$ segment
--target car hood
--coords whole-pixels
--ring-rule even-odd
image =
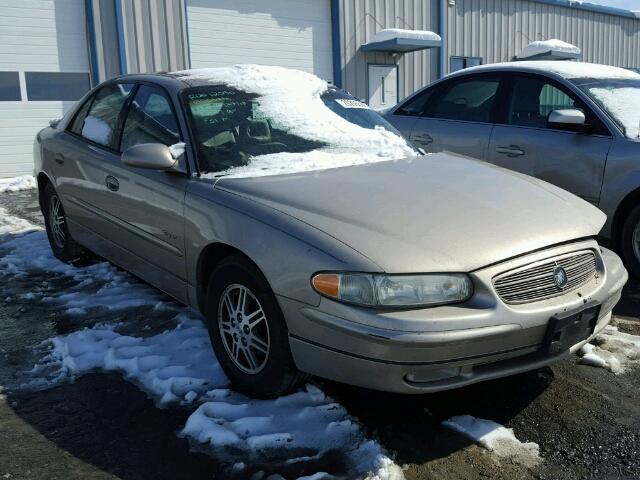
[[[607,218],[601,211],[578,197],[540,180],[482,162],[448,153],[440,153],[400,160],[296,174],[241,178],[221,178],[214,187],[241,195],[269,206],[323,231],[361,253],[389,273],[410,272],[465,272],[548,246],[598,234]]]

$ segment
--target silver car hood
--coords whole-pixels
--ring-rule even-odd
[[[482,162],[447,153],[440,153],[409,159],[295,174],[246,178],[221,178],[214,187],[244,196],[269,206],[325,232],[363,254],[387,272],[415,272],[472,271],[481,267],[548,246],[598,234],[607,218],[601,211],[579,198],[545,182]]]

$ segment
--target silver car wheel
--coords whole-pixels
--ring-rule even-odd
[[[239,284],[232,284],[227,287],[222,294],[218,309],[218,325],[225,350],[237,368],[248,374],[257,374],[263,369],[267,362],[270,346],[269,328],[266,316],[259,301],[249,289]]]
[[[53,195],[50,199],[49,206],[49,218],[48,218],[50,229],[52,233],[55,244],[60,248],[64,248],[66,243],[65,224],[65,219],[61,203],[57,195]]]

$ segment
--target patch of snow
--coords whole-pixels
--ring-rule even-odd
[[[48,339],[41,348],[47,349],[41,359],[29,373],[30,381],[27,385],[33,388],[47,388],[76,378],[91,371],[117,371],[144,391],[160,406],[193,404],[198,406],[188,419],[180,435],[209,446],[213,451],[233,455],[241,454],[243,461],[275,450],[302,447],[314,450],[318,456],[332,449],[342,449],[357,475],[374,480],[400,480],[404,478],[401,470],[378,443],[367,439],[357,421],[342,407],[316,387],[309,385],[305,390],[273,400],[258,400],[246,397],[228,389],[228,381],[213,353],[206,327],[198,314],[186,308],[175,317],[176,327],[153,336],[139,337],[117,333],[116,326],[103,324]],[[167,309],[163,294],[134,280],[106,262],[79,269],[65,264],[54,258],[47,242],[45,231],[0,209],[0,231],[8,235],[0,239],[3,255],[0,259],[0,271],[5,278],[27,276],[31,271],[48,272],[51,276],[66,277],[77,284],[62,291],[51,291],[41,301],[58,303],[67,309],[67,313],[82,315],[85,308],[98,307],[114,309],[145,305],[157,310]],[[101,282],[105,284],[96,292],[81,288]]]
[[[394,28],[389,28],[381,30],[375,34],[369,43],[379,42],[396,39],[397,38],[417,40],[441,41],[441,37],[437,34],[435,32],[422,30],[413,30]]]
[[[640,138],[640,85],[637,87],[615,87],[607,88],[604,86],[587,88],[590,95],[599,103],[624,126],[625,134],[628,138]]]
[[[24,190],[33,189],[37,187],[35,179],[32,175],[23,175],[18,177],[6,178],[0,178],[0,193],[9,192],[14,192]]]
[[[360,163],[394,160],[417,155],[402,137],[382,128],[368,129],[352,123],[335,113],[324,104],[320,96],[329,88],[325,81],[309,73],[275,66],[237,65],[232,67],[187,70],[175,73],[187,80],[205,80],[215,84],[224,83],[234,88],[258,95],[259,110],[265,116],[275,121],[290,133],[306,139],[318,141],[339,149],[350,149],[353,153],[349,158],[342,156],[338,163],[342,166],[345,160],[353,161],[361,155]],[[299,172],[312,170],[303,164],[308,154],[298,154],[295,163],[289,166],[290,155],[273,154],[253,157],[250,163],[262,163],[261,167],[246,169],[240,168],[239,172],[245,177],[250,170],[254,176]],[[333,149],[319,149],[307,158],[314,164],[314,169],[335,167]],[[236,169],[224,173],[232,176],[236,174]]]
[[[501,457],[510,458],[528,467],[532,467],[540,463],[539,446],[533,442],[522,443],[515,436],[512,429],[507,428],[495,422],[489,420],[479,419],[469,415],[455,416],[443,422],[443,425],[463,434],[483,447]]]
[[[103,145],[108,145],[110,142],[112,131],[112,129],[103,119],[90,115],[86,117],[81,133],[83,137]]]
[[[615,374],[620,374],[626,372],[629,367],[640,364],[640,336],[633,335],[621,332],[614,326],[609,325],[600,333],[592,343],[585,344],[579,351],[580,358],[578,362],[588,365],[600,368],[604,368]]]
[[[552,51],[578,55],[581,54],[581,50],[576,46],[558,39],[548,39],[550,40],[534,41],[528,44],[521,52],[518,56],[518,58],[527,58],[551,52]]]
[[[179,142],[168,147],[171,154],[174,159],[178,159],[180,156],[184,154],[186,145],[184,142]]]

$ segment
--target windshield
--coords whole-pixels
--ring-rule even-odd
[[[621,128],[627,137],[635,139],[640,138],[640,78],[636,79],[625,78],[621,79],[583,78],[571,80],[574,84],[584,92],[607,113],[612,120]]]
[[[322,169],[407,157],[418,153],[401,136],[399,132],[377,113],[345,92],[332,88],[327,89],[320,95],[303,103],[295,96],[264,96],[246,92],[227,86],[208,86],[187,90],[184,96],[201,172],[222,175],[254,176]]]

